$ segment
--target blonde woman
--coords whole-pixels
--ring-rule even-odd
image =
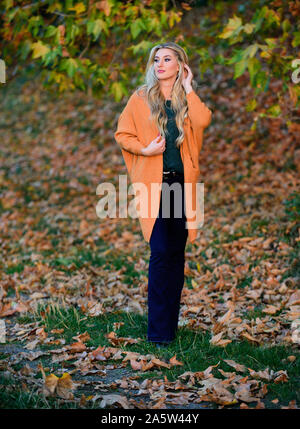
[[[143,195],[142,201],[149,203],[147,214],[138,215],[144,238],[150,245],[151,252],[149,264],[148,293],[148,322],[147,339],[160,347],[170,344],[175,338],[178,326],[181,293],[184,283],[185,248],[188,236],[191,243],[195,241],[199,228],[195,222],[195,210],[197,215],[197,204],[196,185],[200,174],[199,163],[199,154],[202,144],[204,129],[210,124],[212,113],[195,92],[196,85],[184,49],[175,43],[169,42],[156,45],[151,50],[146,69],[145,83],[132,94],[119,118],[115,139],[120,146],[131,181],[137,195],[137,189],[141,189],[139,196]]]

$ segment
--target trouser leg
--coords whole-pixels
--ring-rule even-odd
[[[181,292],[184,284],[184,254],[188,231],[185,228],[185,219],[183,206],[184,196],[182,193],[182,218],[174,218],[174,213],[173,206],[174,198],[171,191],[170,205],[171,203],[170,218],[162,218],[162,204],[152,232],[150,241],[151,253],[149,264],[148,297],[148,341],[171,341],[175,338],[178,322]]]
[[[172,308],[172,317],[173,329],[175,333],[178,327],[178,323],[180,306],[181,293],[183,288],[184,282],[185,251],[186,241],[187,241],[188,231],[185,227],[186,218],[184,212],[184,195],[182,192],[182,197],[180,201],[182,212],[182,216],[178,218],[172,216],[170,227],[170,240],[169,244],[171,261],[171,269],[176,280],[177,287],[174,290],[175,297],[174,298],[174,304]],[[182,187],[183,189],[183,182]],[[172,202],[173,205],[173,199]]]

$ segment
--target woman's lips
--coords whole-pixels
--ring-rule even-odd
[[[159,69],[158,72],[159,73],[161,73],[166,72],[164,70],[160,71]]]

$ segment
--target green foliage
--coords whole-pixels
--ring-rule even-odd
[[[274,77],[283,81],[283,91],[288,90],[293,103],[297,106],[299,102],[300,91],[297,85],[299,71],[296,69],[293,74],[293,69],[299,65],[294,61],[297,54],[296,48],[300,42],[296,14],[293,10],[292,1],[269,2],[264,0],[252,0],[250,4],[250,12],[245,16],[239,16],[235,13],[227,22],[222,31],[217,37],[226,41],[225,50],[226,54],[229,46],[234,46],[233,51],[227,58],[222,55],[217,59],[219,63],[233,66],[235,79],[249,72],[250,82],[256,97],[259,93],[268,91],[270,81]],[[276,117],[281,114],[280,105],[274,104],[265,113],[261,113],[259,117]],[[250,112],[256,108],[256,100],[251,100],[246,107]],[[245,15],[245,9],[241,6],[239,10]],[[277,93],[279,100],[281,94]]]
[[[147,41],[155,36],[161,38],[164,31],[174,27],[181,19],[182,12],[169,7],[171,2],[167,0],[142,2],[136,1],[127,3],[119,0],[106,0],[101,2],[77,1],[59,1],[45,0],[36,2],[28,1],[10,1],[6,0],[0,10],[3,15],[3,25],[0,31],[0,48],[7,67],[33,62],[40,67],[45,78],[44,85],[49,88],[56,86],[59,92],[77,89],[86,90],[91,87],[94,96],[100,96],[105,92],[111,93],[118,102],[124,95],[128,95],[127,87],[129,78],[128,73],[124,73],[124,64],[128,64],[128,59],[137,53],[144,56],[154,43]],[[141,66],[137,65],[135,70],[131,70],[134,76]]]
[[[204,72],[212,70],[216,64],[232,67],[234,80],[245,75],[252,86],[254,98],[247,103],[246,110],[251,112],[258,108],[256,98],[261,92],[268,92],[270,83],[273,78],[282,80],[282,88],[278,90],[278,102],[257,116],[275,118],[282,114],[280,104],[282,94],[287,91],[294,107],[299,107],[300,90],[298,78],[300,68],[297,49],[300,43],[300,34],[297,22],[297,8],[292,0],[271,2],[266,0],[253,0],[246,3],[232,1],[206,1],[176,2],[169,0],[156,0],[124,2],[120,0],[107,0],[100,2],[90,2],[86,0],[72,0],[62,1],[44,0],[33,2],[29,0],[5,0],[0,7],[2,22],[0,29],[0,48],[7,67],[11,67],[15,71],[25,65],[33,63],[41,70],[45,86],[49,88],[56,87],[59,92],[73,90],[92,91],[93,96],[100,98],[103,94],[111,94],[116,101],[121,101],[124,96],[128,96],[129,87],[140,85],[149,51],[155,43],[171,40],[177,42],[185,48],[191,60],[198,58],[200,79]],[[180,25],[182,16],[197,13],[197,24],[183,31]]]

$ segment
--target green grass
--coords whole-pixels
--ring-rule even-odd
[[[263,306],[261,305],[257,305],[253,310],[249,310],[249,311],[243,313],[243,318],[250,320],[254,320],[258,317],[260,318],[264,318],[266,315],[267,314],[262,311],[263,310]]]
[[[158,349],[151,343],[147,343],[147,314],[142,315],[135,313],[128,313],[120,311],[101,315],[97,317],[89,317],[73,307],[68,309],[62,305],[52,304],[46,313],[44,306],[39,306],[35,314],[31,317],[19,318],[17,323],[26,323],[33,318],[44,326],[49,335],[59,338],[63,337],[68,345],[74,342],[73,336],[87,331],[91,339],[85,344],[89,347],[113,346],[104,335],[114,330],[113,324],[117,322],[125,323],[115,332],[118,337],[142,338],[139,343],[119,347],[125,350],[146,354],[151,353],[162,359],[167,361],[176,354],[176,358],[185,364],[167,369],[163,367],[145,372],[132,371],[140,376],[140,381],[145,378],[162,378],[166,376],[169,381],[175,381],[184,371],[204,371],[208,366],[219,364],[212,372],[216,377],[222,378],[217,368],[221,368],[225,371],[235,371],[222,359],[231,359],[240,364],[257,371],[268,368],[273,371],[286,370],[289,378],[288,382],[273,383],[275,382],[267,382],[269,392],[264,400],[269,407],[276,407],[270,400],[279,398],[279,406],[286,405],[294,398],[298,404],[300,401],[299,384],[300,360],[298,351],[293,348],[282,345],[270,346],[266,345],[256,346],[246,341],[234,341],[225,347],[218,347],[210,344],[211,333],[201,331],[193,331],[181,326],[173,343],[165,349]],[[4,400],[4,404],[14,404],[16,408],[56,407],[55,400],[51,405],[44,403],[42,398],[38,397],[33,393],[29,394],[16,390],[10,390],[9,385],[3,384],[0,399]],[[40,360],[53,371],[62,367],[54,365],[43,356]],[[247,318],[253,318],[261,315],[260,309],[256,308]],[[50,330],[64,328],[64,332],[60,334],[50,334]],[[46,345],[41,345],[41,349],[53,349],[60,346]],[[286,359],[291,355],[298,357],[292,363]],[[115,363],[120,361],[108,361],[106,363]],[[246,369],[245,376],[249,374]],[[69,360],[66,364],[70,364]]]
[[[80,239],[74,241],[72,246],[69,247],[68,252],[61,256],[58,255],[60,240],[59,242],[59,235],[51,238],[51,242],[56,247],[55,251],[51,249],[41,251],[42,258],[42,262],[49,264],[50,267],[64,271],[67,275],[71,275],[69,267],[73,264],[76,269],[79,269],[86,265],[97,267],[101,267],[106,270],[113,271],[117,271],[124,267],[126,268],[123,273],[124,277],[123,281],[129,286],[135,284],[139,279],[141,274],[147,275],[147,271],[143,271],[137,272],[133,263],[127,260],[128,255],[122,255],[114,250],[105,256],[101,256],[101,252],[105,249],[107,249],[107,245],[102,239],[98,239],[96,243],[97,247],[97,251],[88,250],[82,246],[82,240]],[[4,261],[3,271],[7,274],[22,273],[26,265],[34,266],[34,261],[31,260],[31,252],[26,249],[22,249],[16,245],[16,250],[18,251],[19,259],[18,263],[8,263]],[[48,227],[49,234],[60,233],[59,229],[53,227],[50,231]],[[42,221],[38,228],[39,230],[43,223]],[[46,223],[44,223],[44,227],[47,228]]]
[[[251,287],[252,282],[253,280],[253,276],[248,276],[246,277],[239,281],[239,282],[236,287],[238,288],[236,289],[240,288]]]

